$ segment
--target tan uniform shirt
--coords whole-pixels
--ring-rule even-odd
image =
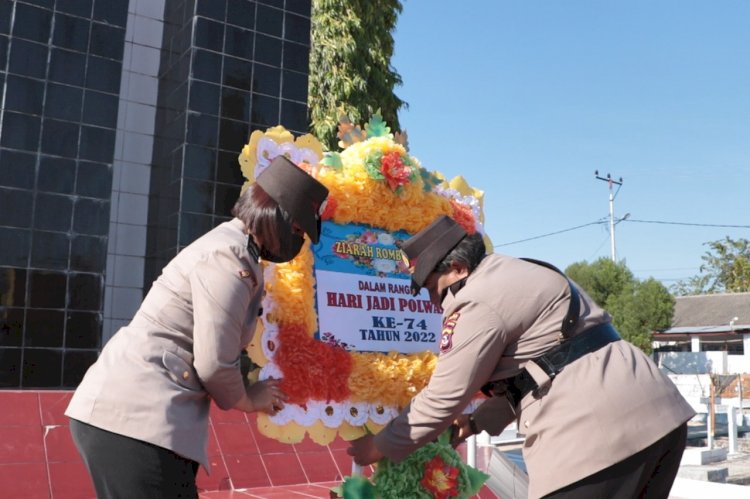
[[[67,416],[100,428],[169,449],[182,456],[197,461],[209,470],[207,451],[209,406],[212,398],[222,410],[232,408],[245,393],[239,362],[241,350],[252,338],[262,297],[263,277],[259,263],[251,258],[247,250],[247,239],[242,221],[235,219],[220,225],[185,248],[164,268],[130,324],[118,331],[106,345],[96,363],[91,366],[75,392],[66,412]]]
[[[626,341],[617,341],[579,359],[565,367],[541,396],[529,394],[522,400],[518,415],[503,396],[489,398],[475,413],[479,426],[496,435],[517,417],[520,431],[526,435],[523,452],[530,479],[529,497],[543,496],[614,464],[647,447],[692,417],[694,412],[669,380],[646,355]],[[561,323],[568,309],[570,292],[564,277],[542,266],[503,255],[488,255],[469,276],[464,287],[454,295],[450,291],[444,301],[444,330],[454,330],[445,337],[436,369],[427,387],[415,397],[407,408],[374,438],[376,447],[388,457],[398,461],[442,432],[462,410],[484,383],[516,375],[529,360],[542,354],[558,343]],[[578,288],[581,296],[581,309],[575,334],[594,325],[609,322],[611,317]]]

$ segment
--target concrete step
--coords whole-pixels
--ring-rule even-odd
[[[719,483],[726,483],[729,475],[728,467],[719,465],[714,466],[706,465],[699,466],[697,465],[684,465],[679,468],[677,477],[693,480],[698,480]]]
[[[687,447],[684,452],[681,461],[681,465],[704,465],[719,462],[726,460],[729,451],[725,448],[718,448],[710,449],[707,447]]]

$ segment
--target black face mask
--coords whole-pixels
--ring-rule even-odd
[[[278,254],[272,253],[265,248],[261,246],[259,254],[262,259],[274,263],[284,263],[290,261],[298,255],[304,243],[304,238],[296,234],[292,234],[287,241],[280,245],[280,249]]]

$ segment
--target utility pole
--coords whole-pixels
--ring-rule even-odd
[[[606,178],[599,176],[598,170],[595,170],[595,178],[599,180],[605,181],[608,183],[609,193],[609,214],[610,236],[611,260],[616,263],[615,229],[614,206],[614,199],[623,182],[622,176],[617,180],[612,179],[611,175],[607,173]],[[613,185],[617,185],[618,187],[617,191],[613,193]],[[627,214],[623,219],[627,218]]]

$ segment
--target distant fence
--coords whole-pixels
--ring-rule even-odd
[[[673,381],[679,391],[696,412],[701,413],[706,413],[706,408],[704,401],[710,394],[711,380],[709,374],[669,374],[669,378]]]
[[[655,352],[655,360],[660,367],[673,374],[731,374],[750,373],[750,355],[733,355],[720,351],[707,351],[705,352]]]

